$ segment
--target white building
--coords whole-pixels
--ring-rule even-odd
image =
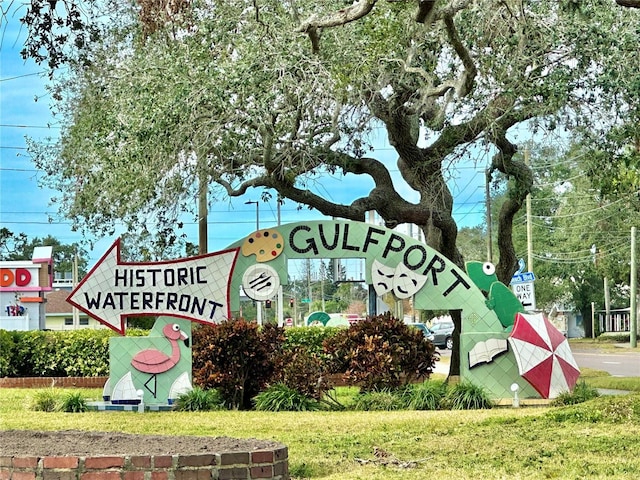
[[[35,247],[31,261],[0,261],[0,329],[9,330],[39,330],[44,329],[46,324],[45,309],[45,292],[52,290],[53,278],[53,267],[52,246]]]

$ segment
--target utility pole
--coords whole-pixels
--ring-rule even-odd
[[[79,280],[77,246],[74,250],[74,255],[72,271],[72,275],[73,289],[77,287]],[[79,328],[79,311],[77,307],[73,306],[72,308],[73,328],[74,330]]]
[[[529,192],[526,197],[526,208],[527,252],[527,269],[529,272],[533,272],[533,268],[532,227],[531,197]],[[530,152],[528,147],[525,147],[524,154],[524,161],[525,165],[530,166]]]
[[[311,260],[307,258],[306,263],[307,284],[308,296],[308,309],[309,315],[311,312],[312,295],[311,282]]]
[[[486,181],[485,185],[486,205],[486,212],[487,234],[487,261],[493,263],[492,254],[492,228],[491,205],[490,190],[491,176],[491,172],[490,168],[486,168]]]
[[[320,266],[320,273],[321,279],[320,277],[321,287],[321,299],[322,311],[325,312],[326,310],[325,301],[324,288],[325,268],[324,263],[321,259]]]
[[[637,270],[637,260],[636,237],[636,228],[635,226],[631,228],[631,262],[630,285],[630,321],[631,325],[630,340],[630,345],[633,349],[637,347],[637,297],[638,293],[637,278],[638,275]]]
[[[284,324],[284,311],[283,313],[284,308],[283,297],[283,288],[281,284],[278,289],[277,305],[277,312],[278,326],[283,328]],[[277,196],[277,226],[281,226],[281,198],[279,193]]]
[[[603,282],[604,293],[605,305],[605,325],[607,325],[610,319],[611,312],[611,308],[610,291],[608,277],[604,275]]]
[[[198,253],[201,255],[208,253],[208,229],[207,222],[208,216],[207,193],[208,188],[207,177],[201,164],[201,168],[199,173],[198,200],[198,228],[199,242]]]
[[[282,200],[280,194],[278,194],[277,197],[277,226],[280,226],[281,224],[281,206]]]
[[[284,327],[284,314],[283,310],[284,306],[283,295],[283,289],[282,285],[280,285],[277,292],[277,302],[276,307],[277,321],[278,327]]]

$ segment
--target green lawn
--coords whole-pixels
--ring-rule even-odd
[[[28,405],[36,390],[4,389],[0,391],[0,429],[117,431],[130,433],[223,436],[277,440],[289,446],[290,471],[295,479],[422,479],[436,477],[452,479],[582,479],[587,478],[640,479],[640,394],[601,398],[574,407],[510,408],[476,411],[320,412],[278,413],[225,411],[189,413],[185,412],[150,413],[141,414],[133,412],[49,413],[31,411]],[[88,398],[98,399],[102,392],[98,390],[82,390]],[[374,449],[381,449],[389,455],[381,459],[373,455]]]

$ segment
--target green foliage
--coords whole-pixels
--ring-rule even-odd
[[[60,410],[65,412],[72,413],[77,413],[86,412],[88,408],[87,402],[84,396],[81,392],[69,392],[63,396],[60,406]]]
[[[418,410],[436,410],[440,409],[447,390],[447,386],[445,382],[439,381],[426,381],[421,383],[408,385],[402,390],[402,399],[407,409]]]
[[[253,402],[256,410],[261,411],[314,411],[319,409],[320,404],[315,400],[306,396],[297,390],[282,383],[276,383],[254,397]]]
[[[297,347],[305,347],[310,353],[318,355],[323,354],[323,342],[327,339],[336,335],[342,329],[335,327],[313,327],[293,327],[286,329],[285,333],[286,337],[283,347],[286,350],[291,350]]]
[[[148,329],[136,327],[132,327],[134,328],[127,328],[126,331],[126,336],[129,337],[135,337],[148,336],[151,328]],[[142,317],[145,318],[147,317]]]
[[[324,363],[319,355],[311,353],[304,347],[296,347],[295,349],[289,350],[284,350],[281,354],[277,362],[279,367],[274,373],[273,380],[297,391],[303,395],[316,400],[320,400],[323,396],[331,387],[325,379],[325,372]]]
[[[34,331],[14,332],[14,354],[11,360],[11,371],[17,376],[97,376],[108,375],[109,367],[108,340],[115,334],[109,330],[98,330],[83,329],[71,331]]]
[[[206,389],[196,386],[192,390],[179,395],[174,404],[174,409],[178,411],[204,411],[219,410],[224,408],[224,399],[217,389]]]
[[[611,423],[635,423],[640,421],[640,395],[634,395],[608,396],[599,396],[584,402],[570,405],[548,411],[546,417],[556,422],[579,423],[577,422],[598,423],[602,422]]]
[[[577,78],[583,81],[585,66],[579,62],[557,62],[551,59],[576,39],[575,30],[562,24],[553,1],[525,5],[522,15],[511,15],[509,6],[483,2],[477,7],[460,6],[455,24],[445,26],[438,17],[436,28],[426,29],[416,22],[412,2],[386,2],[346,28],[323,28],[321,52],[312,52],[305,35],[290,36],[310,12],[319,18],[336,14],[336,2],[314,5],[272,1],[255,10],[230,2],[212,9],[198,8],[190,35],[177,35],[171,22],[151,39],[139,38],[128,29],[139,14],[126,6],[109,12],[124,19],[104,23],[111,28],[102,42],[92,42],[91,69],[79,67],[71,82],[56,95],[66,125],[57,155],[42,155],[38,166],[59,177],[61,187],[82,178],[84,187],[64,195],[60,203],[75,221],[85,219],[94,229],[109,229],[117,219],[136,224],[137,210],[179,211],[191,194],[197,168],[176,168],[183,152],[192,152],[196,158],[210,156],[221,176],[253,181],[247,173],[252,166],[263,167],[274,154],[285,160],[281,174],[292,184],[297,175],[317,173],[314,168],[326,161],[329,169],[345,168],[346,160],[335,158],[325,141],[328,133],[351,139],[343,149],[351,155],[347,160],[358,160],[367,147],[367,111],[388,122],[390,132],[399,123],[388,114],[420,116],[442,146],[422,158],[415,156],[416,168],[406,173],[408,181],[433,162],[433,155],[446,155],[480,138],[490,142],[517,122],[552,114],[564,106]],[[425,201],[443,175],[438,172],[410,185],[424,184]],[[388,104],[376,96],[373,105],[362,105],[369,92],[391,87]],[[382,213],[389,196],[377,194],[371,197]],[[458,129],[444,128],[458,122],[474,134],[461,135]],[[255,184],[273,186],[279,176],[274,175]],[[275,149],[265,159],[263,146],[268,143]],[[297,162],[298,155],[320,160],[312,162]],[[293,131],[302,142],[286,141]],[[518,110],[518,115],[503,117],[505,110]],[[497,131],[493,126],[498,117],[502,123]],[[245,129],[249,118],[255,131]],[[448,92],[447,101],[441,101],[443,90]],[[397,118],[407,126],[409,117]],[[63,158],[65,168],[55,168]],[[227,108],[230,97],[235,108]],[[485,111],[487,103],[497,106]],[[316,31],[308,26],[300,31]]]
[[[478,261],[486,259],[487,253],[486,239],[487,235],[482,226],[478,226],[474,227],[462,227],[458,233],[458,247],[466,262],[467,261]]]
[[[52,360],[55,354],[55,333],[42,331],[21,331],[19,332],[14,332],[15,350],[13,361],[16,376],[63,376],[63,370],[56,365],[55,361]]]
[[[24,233],[16,234],[5,227],[0,227],[0,260],[5,261],[15,259],[13,255],[20,255],[28,241],[28,236]]]
[[[605,335],[600,335],[596,337],[596,342],[607,343],[630,343],[630,333],[608,333]]]
[[[33,255],[34,248],[42,246],[49,246],[53,247],[52,251],[54,268],[56,272],[65,273],[71,273],[73,270],[74,262],[77,261],[78,269],[78,273],[81,278],[87,273],[88,259],[88,251],[76,243],[70,244],[63,244],[56,238],[50,235],[42,238],[36,237],[30,239],[23,233],[16,235],[6,229],[0,230],[0,259],[5,260],[31,260]]]
[[[411,410],[436,410],[447,409],[456,410],[485,409],[492,408],[493,403],[484,390],[467,382],[449,385],[442,381],[426,381],[421,383],[407,385],[399,389],[386,389],[378,391],[362,392],[355,397],[349,406],[350,410],[369,410],[386,411],[406,409]]]
[[[351,408],[354,410],[371,411],[389,411],[405,409],[406,405],[401,395],[397,391],[385,389],[386,390],[374,391],[368,391],[357,395]]]
[[[347,382],[360,385],[363,391],[380,390],[399,387],[399,386],[429,375],[435,364],[435,346],[426,340],[421,332],[408,326],[388,313],[359,322],[347,329],[342,330],[324,342],[325,352],[329,357],[329,369],[334,372],[344,372],[344,377]]]
[[[12,334],[5,330],[0,329],[0,377],[15,376],[15,366],[12,361],[14,354],[15,345]]]
[[[536,187],[532,196],[532,222],[534,265],[536,276],[536,298],[538,307],[549,311],[554,304],[561,303],[580,312],[585,319],[590,317],[592,301],[598,310],[604,308],[603,278],[608,277],[612,305],[628,305],[628,295],[622,287],[629,279],[628,242],[630,227],[638,222],[638,206],[623,196],[606,199],[599,190],[589,171],[594,160],[593,152],[579,144],[574,143],[565,151],[533,144],[531,151],[531,161],[536,177]],[[527,245],[526,225],[523,221],[514,223],[513,234],[515,247],[521,257],[526,257]],[[590,336],[591,322],[584,322],[586,333]],[[612,165],[617,165],[608,155],[606,161]]]
[[[584,402],[600,396],[600,395],[597,389],[589,385],[584,380],[576,384],[572,392],[563,392],[550,402],[554,406],[572,405]]]
[[[132,328],[147,330],[147,331],[152,329],[157,317],[153,316],[136,316],[127,318],[127,336],[129,336],[129,330]]]
[[[53,388],[46,389],[37,390],[32,397],[30,404],[30,409],[35,411],[50,412],[58,411],[60,408],[60,396],[57,390]]]
[[[261,391],[277,370],[277,363],[280,359],[279,355],[284,338],[283,330],[273,325],[266,325],[259,329],[257,324],[238,319],[226,321],[216,325],[201,326],[193,330],[193,373],[194,383],[206,389],[218,388],[227,406],[236,409],[251,409],[251,399]]]
[[[291,478],[294,479],[298,478],[302,479],[311,478],[314,476],[314,470],[311,466],[304,462],[299,463],[292,461],[289,466],[289,473]]]
[[[437,477],[456,479],[598,479],[637,480],[640,469],[640,458],[637,454],[640,423],[640,395],[601,397],[575,406],[510,408],[448,412],[422,412],[402,411],[362,412],[344,411],[337,415],[324,412],[255,412],[239,414],[232,412],[149,414],[108,414],[96,412],[82,415],[36,412],[24,409],[33,389],[3,389],[0,410],[3,430],[53,431],[58,430],[86,430],[89,421],[92,431],[113,431],[116,423],[118,431],[143,435],[178,435],[276,439],[290,448],[290,477],[298,479],[422,480]],[[572,416],[556,420],[552,416],[566,411],[599,412],[595,415]],[[388,458],[374,455],[373,446],[389,453]],[[91,389],[91,395],[100,396],[101,389]],[[390,463],[399,459],[402,464]]]
[[[489,409],[493,407],[493,402],[489,397],[485,389],[469,382],[464,381],[448,387],[447,391],[442,401],[443,408],[454,410],[483,409]]]
[[[109,339],[115,335],[109,330],[97,330],[81,329],[68,332],[62,332],[60,344],[58,347],[60,352],[60,362],[64,371],[66,376],[101,376],[108,375],[109,371]]]

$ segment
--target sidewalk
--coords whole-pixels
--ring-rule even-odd
[[[433,371],[433,373],[448,375],[449,373],[450,366],[449,361],[445,362],[444,363],[441,359],[440,361],[436,362],[435,367]],[[449,360],[449,358],[446,359]]]

